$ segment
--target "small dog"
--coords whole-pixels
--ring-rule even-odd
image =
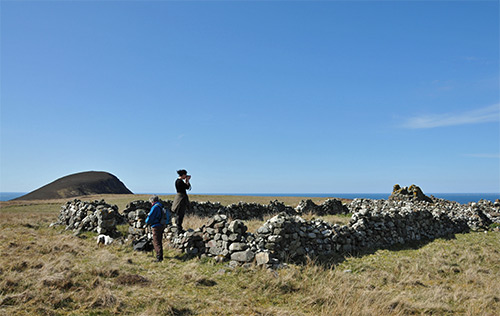
[[[105,245],[110,245],[113,241],[114,239],[107,235],[104,235],[102,234],[97,237],[97,244],[98,246]]]

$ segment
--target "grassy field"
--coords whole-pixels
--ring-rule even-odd
[[[166,251],[166,260],[160,264],[153,263],[151,254],[134,252],[129,246],[116,244],[101,248],[96,247],[94,234],[86,233],[78,238],[62,228],[48,228],[49,224],[56,220],[61,205],[65,200],[42,202],[0,202],[0,315],[498,315],[500,308],[500,232],[459,234],[453,239],[440,239],[424,244],[402,249],[379,250],[371,254],[339,260],[329,267],[311,262],[305,265],[291,265],[286,269],[271,271],[258,268],[246,269],[231,269],[224,264],[217,264],[210,260],[188,259],[172,248]],[[208,200],[229,204],[240,201],[268,203],[270,197],[192,196],[192,200]],[[98,196],[91,199],[104,199],[109,203],[118,204],[121,210],[130,201],[148,196]],[[188,227],[197,227],[206,219],[190,216],[185,219]],[[295,198],[277,198],[294,207],[302,198]],[[348,221],[347,217],[324,217],[328,221],[343,223]],[[252,221],[247,223],[251,230],[256,229],[262,222]]]

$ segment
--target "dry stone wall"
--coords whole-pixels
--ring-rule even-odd
[[[133,201],[127,205],[123,212],[123,214],[129,225],[129,238],[133,240],[138,239],[147,234],[147,226],[145,222],[146,219],[151,207],[151,203],[147,201],[137,200],[138,201]]]
[[[500,225],[500,199],[498,199],[494,202],[486,200],[480,200],[479,202],[470,204],[471,208],[475,211],[480,211],[484,213],[497,227]]]
[[[499,221],[500,202],[483,202],[466,205],[435,199],[433,203],[421,202],[356,199],[347,207],[353,214],[348,225],[334,225],[319,219],[307,221],[299,216],[283,212],[270,219],[253,234],[248,232],[242,220],[229,221],[226,215],[216,215],[207,224],[196,230],[177,236],[174,226],[167,231],[167,238],[173,246],[193,255],[214,257],[218,260],[229,260],[234,264],[245,264],[253,261],[269,267],[276,267],[285,262],[302,262],[309,258],[329,258],[337,255],[341,256],[372,249],[386,248],[398,244],[402,245],[416,241],[429,240],[471,230],[488,229],[492,223]],[[312,205],[308,202],[303,202],[307,207]]]
[[[276,200],[264,205],[256,203],[252,203],[240,202],[224,206],[217,202],[203,202],[191,201],[187,214],[191,214],[203,217],[212,217],[216,215],[224,215],[229,218],[244,220],[258,219],[262,220],[266,216],[274,214],[285,213],[291,215],[310,213],[318,215],[345,214],[349,213],[349,209],[339,200],[335,199],[327,199],[324,203],[317,205],[310,200],[302,201],[295,209]],[[137,200],[132,202],[127,205],[123,212],[130,225],[129,234],[135,238],[140,237],[146,233],[145,219],[151,206],[148,201]],[[171,209],[173,202],[172,200],[160,201],[165,208]]]
[[[467,225],[474,230],[485,228],[489,225],[493,224],[500,225],[500,200],[498,199],[494,202],[486,200],[481,200],[478,202],[472,202],[466,205],[459,204],[459,203],[431,197],[436,208],[448,213],[453,217],[461,218],[462,220],[467,221]]]
[[[266,215],[279,213],[280,212],[285,212],[291,214],[295,214],[296,212],[292,207],[288,206],[281,202],[275,200],[266,205],[255,203],[250,203],[242,202],[231,204],[227,206],[224,206],[217,202],[216,203],[208,202],[201,202],[191,201],[190,209],[187,212],[187,214],[193,214],[204,217],[211,217],[217,214],[223,214],[231,218],[237,218],[242,220],[257,219],[263,219]]]
[[[295,209],[276,201],[266,205],[242,202],[226,206],[209,202],[204,203],[192,202],[190,211],[200,216],[210,217],[207,223],[198,229],[179,234],[176,226],[168,226],[165,231],[166,240],[173,246],[191,255],[213,257],[218,261],[229,261],[234,265],[244,265],[252,262],[269,267],[275,268],[286,262],[302,262],[308,258],[328,258],[361,252],[366,250],[384,248],[399,244],[405,244],[417,241],[429,240],[471,230],[489,229],[500,225],[500,200],[492,201],[482,201],[465,205],[432,197],[430,202],[413,198],[382,200],[356,199],[344,206],[339,200],[332,199],[318,205],[309,200],[302,201]],[[128,204],[121,216],[118,212],[118,207],[102,201],[86,202],[74,199],[62,206],[57,222],[52,224],[65,225],[67,230],[84,231],[91,231],[112,236],[117,235],[116,224],[129,223],[129,238],[133,239],[145,238],[147,232],[145,220],[151,207],[149,201],[134,201]],[[320,215],[353,213],[348,225],[332,224],[319,219],[307,221],[298,215],[310,213]],[[249,232],[243,220],[247,219],[262,218],[267,214],[278,214],[268,220],[254,233]],[[172,201],[161,201],[164,206],[171,208]]]
[[[309,200],[302,200],[296,208],[295,207],[296,214],[300,215],[301,214],[311,213],[320,216],[329,215],[348,214],[350,211],[340,200],[336,199],[326,199],[323,203],[319,205],[315,204],[312,200],[308,199]]]
[[[129,225],[128,238],[132,240],[135,240],[147,235],[147,226],[145,221],[150,211],[151,207],[151,203],[149,201],[139,200],[129,202],[123,212],[123,215]],[[167,209],[171,209],[172,201],[169,200],[165,201],[160,199],[160,203]]]
[[[228,217],[223,214],[213,216],[205,226],[204,224],[201,228],[178,235],[175,226],[166,227],[166,237],[174,247],[178,248],[189,254],[211,257],[213,257],[218,261],[231,260],[243,263],[253,261],[257,248],[250,249],[250,244],[255,238],[252,234],[247,232],[247,226],[240,220],[228,221]]]
[[[67,230],[73,230],[77,234],[83,231],[91,231],[111,236],[115,236],[118,235],[116,228],[116,225],[124,223],[124,219],[118,212],[118,207],[115,205],[111,205],[102,200],[100,201],[86,202],[76,199],[72,201],[69,201],[61,207],[61,210],[57,222],[51,224],[51,226],[58,225],[65,225]]]

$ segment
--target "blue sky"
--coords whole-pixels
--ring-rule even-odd
[[[1,114],[0,191],[30,191],[67,174],[91,170],[107,171],[117,175],[133,192],[172,192],[177,169],[186,168],[193,176],[193,193],[319,193],[390,192],[394,183],[420,185],[425,192],[500,192],[499,1],[402,1],[315,1],[253,1],[33,1],[1,1]]]

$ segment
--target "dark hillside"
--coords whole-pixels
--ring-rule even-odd
[[[23,196],[17,198],[14,200],[43,200],[50,199],[67,198],[85,195],[104,194],[133,194],[117,177],[109,173],[105,172],[90,171],[69,175],[61,178]]]

